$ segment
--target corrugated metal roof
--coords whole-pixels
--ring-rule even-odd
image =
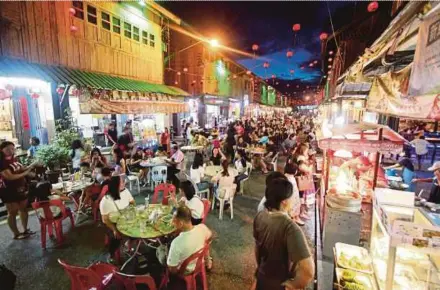
[[[34,63],[30,63],[23,60],[13,59],[4,57],[0,57],[0,76],[7,77],[15,77],[39,79],[49,82],[55,82],[59,84],[65,84],[90,87],[100,89],[118,90],[127,91],[161,93],[176,96],[189,96],[189,94],[180,88],[158,84],[154,84],[139,80],[111,76],[106,74],[89,72],[60,66],[52,66]]]

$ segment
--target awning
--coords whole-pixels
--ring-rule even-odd
[[[13,59],[4,57],[0,57],[0,77],[14,77],[40,79],[50,82],[54,82],[58,84],[71,85],[98,89],[150,93],[159,93],[174,96],[189,96],[189,94],[181,89],[176,87],[159,84],[154,84],[139,80],[111,76],[106,74],[90,72],[59,66],[46,65],[34,63],[30,63],[23,60]]]

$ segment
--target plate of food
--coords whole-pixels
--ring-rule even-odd
[[[335,245],[337,264],[340,267],[369,274],[373,273],[372,265],[372,261],[370,256],[367,250],[361,247],[346,244],[342,243],[336,243]]]
[[[350,270],[340,268],[336,268],[336,272],[338,280],[338,284],[340,285],[340,289],[345,290],[375,290],[376,288],[371,275]]]

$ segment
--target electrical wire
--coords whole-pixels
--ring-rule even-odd
[[[336,38],[335,31],[332,18],[331,13],[329,6],[328,0],[327,2],[326,0],[327,8],[328,12],[331,26],[333,35],[333,38],[335,42],[336,46],[339,52],[339,46]]]

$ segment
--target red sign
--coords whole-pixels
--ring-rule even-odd
[[[24,97],[20,97],[21,119],[22,117],[22,128],[25,130],[30,130],[30,119],[28,109],[27,99]]]
[[[376,152],[385,153],[394,153],[402,151],[403,147],[402,143],[398,143],[386,140],[379,141],[369,140],[364,140],[342,139],[325,139],[319,141],[319,147],[324,150],[330,149],[331,150],[339,150],[341,149],[349,151],[358,152],[366,151],[372,153]]]

